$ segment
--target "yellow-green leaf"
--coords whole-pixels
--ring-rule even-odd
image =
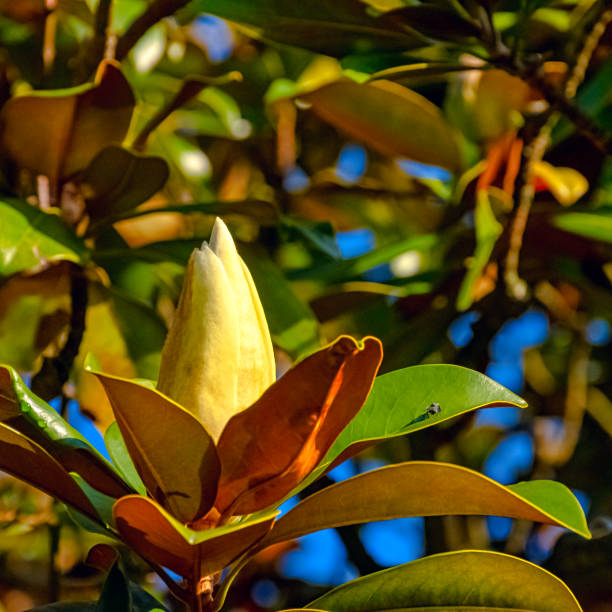
[[[581,612],[581,608],[574,596],[565,584],[555,576],[533,564],[505,554],[480,551],[461,551],[431,556],[357,579],[334,589],[308,605],[308,609],[321,609],[333,612],[380,612],[387,610],[418,608],[456,610],[458,606],[470,606],[485,610],[495,609],[508,610],[525,609],[537,612]]]
[[[65,260],[83,264],[89,259],[89,251],[83,242],[63,221],[58,214],[41,210],[23,201],[11,198],[3,198],[0,202],[0,225],[3,229],[0,233],[0,276],[8,276],[21,271],[32,270],[46,266],[50,262]]]
[[[566,527],[590,539],[584,515],[578,501],[564,485],[551,481],[534,481],[504,486],[475,471],[459,466],[437,462],[415,461],[388,466],[359,475],[328,487],[306,498],[281,518],[261,544],[265,546],[332,527],[413,516],[454,515],[496,515],[523,519]]]

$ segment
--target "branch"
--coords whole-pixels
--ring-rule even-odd
[[[99,0],[94,21],[94,34],[87,47],[83,60],[81,71],[81,81],[87,80],[105,56],[107,42],[108,30],[111,19],[112,5],[112,0]]]
[[[85,328],[85,320],[88,300],[87,285],[87,280],[81,268],[73,264],[70,283],[71,313],[70,317],[68,338],[58,355],[53,358],[45,358],[41,368],[32,380],[31,390],[44,400],[51,399],[61,394],[63,385],[68,379],[74,360],[78,354]]]
[[[155,0],[145,11],[145,12],[132,23],[124,34],[118,39],[117,43],[115,56],[118,61],[123,60],[138,41],[146,32],[150,28],[162,19],[171,15],[184,6],[188,4],[189,0]]]

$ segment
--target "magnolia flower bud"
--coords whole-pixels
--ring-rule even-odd
[[[230,418],[256,401],[266,388],[275,381],[275,363],[270,335],[261,303],[249,271],[237,252],[232,237],[223,221],[216,219],[209,244],[205,242],[200,249],[194,250],[188,264],[179,303],[162,352],[158,389],[194,414],[216,441]]]

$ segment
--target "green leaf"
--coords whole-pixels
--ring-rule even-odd
[[[340,57],[356,52],[404,51],[422,46],[426,43],[417,33],[407,31],[393,20],[384,16],[374,18],[367,13],[366,6],[357,0],[335,0],[331,2],[324,0],[303,0],[299,2],[286,2],[282,0],[253,0],[246,2],[239,0],[196,0],[193,4],[194,10],[213,14],[236,22],[246,27],[247,33],[262,39],[303,48],[319,53]]]
[[[373,387],[363,408],[340,435],[317,470],[315,477],[319,476],[340,458],[347,458],[360,450],[381,440],[410,433],[434,425],[478,408],[508,405],[526,407],[526,402],[521,398],[481,373],[455,365],[438,364],[413,366],[384,374],[376,378]],[[440,413],[429,415],[427,409],[433,402],[440,405]]]
[[[14,369],[5,365],[0,365],[0,420],[39,444],[54,456],[66,471],[79,473],[93,488],[112,497],[119,497],[132,491],[108,461],[97,452],[77,430],[72,427],[52,408],[48,404],[31,392]]]
[[[359,475],[328,487],[306,498],[278,520],[271,531],[261,543],[261,547],[296,538],[316,531],[345,525],[415,516],[456,515],[495,515],[523,519],[566,527],[590,539],[590,535],[583,512],[578,501],[564,485],[550,481],[532,481],[506,487],[470,469],[445,463],[417,461],[388,466]]]
[[[285,235],[287,241],[298,239],[302,240],[315,250],[333,259],[341,259],[341,254],[336,242],[333,227],[329,222],[321,222],[305,220],[286,216],[281,219],[281,229]]]
[[[112,508],[116,499],[99,492],[88,484],[79,474],[72,472],[70,475],[78,484],[96,510],[97,514],[101,517],[105,525],[112,525]]]
[[[82,241],[61,219],[58,213],[43,211],[20,200],[4,198],[0,201],[0,225],[3,229],[0,233],[0,276],[7,276],[26,270],[32,270],[45,266],[48,262],[66,260],[81,264],[85,263],[89,257],[88,250]]]
[[[138,472],[150,494],[183,522],[189,522],[204,516],[214,503],[220,471],[219,461],[213,440],[205,429],[192,414],[159,392],[137,382],[95,371],[86,364],[86,368],[94,373],[103,386],[112,406],[122,436]]]
[[[536,612],[581,612],[580,606],[567,586],[555,576],[533,564],[505,554],[479,551],[459,551],[432,556],[363,577],[336,588],[311,603],[306,607],[337,612],[372,612],[393,609],[430,608],[437,606],[444,610],[450,608],[455,611],[456,606],[473,606],[485,610],[498,608],[504,610],[526,609]]]
[[[307,304],[296,296],[290,284],[276,264],[259,248],[249,245],[242,245],[239,250],[251,273],[262,303],[273,342],[294,357],[320,348],[319,329],[319,324],[314,314]]]
[[[562,230],[607,243],[612,243],[612,207],[604,207],[594,212],[568,212],[559,214],[553,217],[553,221],[554,225]]]
[[[410,158],[419,162],[456,170],[461,167],[461,159],[455,133],[443,116],[439,108],[418,93],[391,81],[381,80],[363,84],[347,80],[328,84],[313,92],[300,96],[301,100],[311,105],[313,111],[325,121],[354,138],[368,145],[384,155]]]
[[[312,279],[328,283],[347,280],[358,276],[375,266],[388,262],[409,250],[423,250],[430,249],[438,243],[439,237],[433,234],[427,234],[419,236],[411,237],[396,243],[378,248],[363,255],[345,260],[331,262],[311,268],[290,272],[290,278],[294,280]]]
[[[491,207],[488,194],[483,190],[478,192],[475,216],[476,247],[467,272],[462,283],[457,300],[457,308],[462,311],[467,310],[473,302],[473,288],[488,262],[496,242],[503,230],[503,226],[496,219]]]
[[[116,502],[114,509],[115,522],[123,540],[127,543],[144,558],[168,568],[184,576],[191,576],[196,563],[201,563],[201,575],[212,574],[226,567],[245,551],[261,539],[269,530],[278,511],[271,511],[254,514],[239,522],[209,529],[193,530],[178,521],[161,506],[149,498],[133,495],[124,497]]]
[[[96,606],[96,612],[133,612],[131,595],[128,581],[119,567],[119,563],[117,560],[110,570],[103,586],[101,594]]]
[[[114,145],[102,149],[91,162],[85,171],[82,179],[86,195],[86,210],[93,220],[123,213],[132,209],[147,200],[163,187],[169,175],[168,165],[162,158],[137,154],[118,146]]]
[[[0,469],[9,473],[23,480],[65,503],[76,508],[94,521],[100,520],[97,512],[87,497],[63,467],[43,448],[19,432],[4,423],[0,423]]]
[[[107,449],[113,463],[133,489],[142,495],[146,495],[146,488],[141,479],[131,459],[117,423],[113,422],[107,429],[104,438]]]

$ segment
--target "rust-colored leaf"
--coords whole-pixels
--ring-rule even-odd
[[[109,572],[119,557],[118,551],[113,547],[107,544],[100,543],[93,546],[89,551],[84,564],[104,572]]]
[[[0,469],[9,473],[21,479],[77,509],[84,514],[99,522],[100,518],[90,501],[78,485],[61,465],[48,453],[40,446],[19,432],[4,424],[0,424]]]
[[[222,467],[219,490],[215,504],[220,511],[235,514],[244,514],[258,511],[279,501],[308,474],[323,457],[342,430],[358,412],[367,397],[382,358],[382,347],[380,341],[371,337],[365,338],[361,349],[351,337],[343,336],[330,345],[306,358],[270,387],[255,404],[232,418],[225,427],[217,446]]]
[[[245,551],[264,537],[271,527],[274,520],[274,515],[268,515],[247,521],[243,524],[236,524],[200,531],[193,530],[179,523],[160,506],[150,499],[134,495],[124,497],[115,503],[113,511],[115,522],[123,540],[147,560],[166,567],[183,576],[192,576],[195,566],[199,566],[200,575],[208,575],[223,569]]]
[[[107,61],[100,65],[95,83],[71,89],[35,93],[10,99],[4,107],[2,114],[2,144],[10,156],[20,165],[37,174],[46,175],[53,181],[69,176],[86,167],[102,147],[114,143],[120,143],[127,132],[134,104],[134,97],[129,84],[115,63]]]
[[[157,391],[132,381],[101,373],[95,372],[107,393],[123,438],[136,468],[150,494],[182,522],[186,523],[201,517],[209,510],[214,502],[220,468],[213,440],[196,418],[176,403]]]

